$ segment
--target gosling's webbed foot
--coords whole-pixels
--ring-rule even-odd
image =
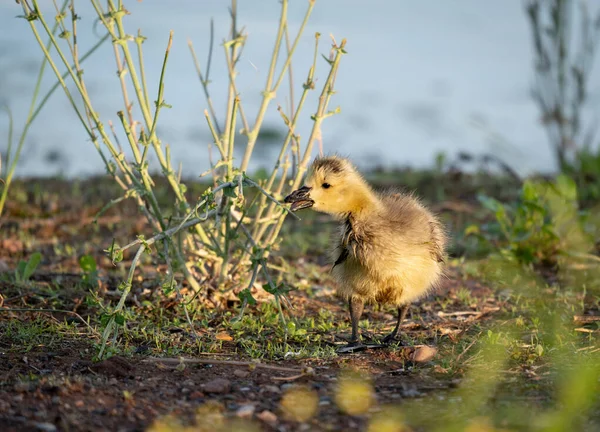
[[[359,341],[354,341],[356,342],[350,342],[346,345],[339,348],[337,350],[338,353],[352,353],[362,351],[367,349],[366,345]]]
[[[393,344],[397,344],[401,346],[405,346],[407,345],[405,341],[399,337],[399,335],[394,333],[390,333],[382,339],[382,344],[389,345]]]
[[[356,342],[351,342],[346,345],[341,347],[336,350],[338,354],[354,353],[372,349],[383,348],[387,345],[377,344],[372,344],[370,343],[366,344],[359,341],[354,341]]]

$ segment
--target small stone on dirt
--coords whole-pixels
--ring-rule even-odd
[[[190,394],[189,398],[192,400],[194,400],[201,399],[205,397],[204,393],[199,391],[194,391],[194,392]]]
[[[255,410],[255,406],[253,405],[247,404],[249,405],[244,405],[239,408],[236,412],[236,416],[242,418],[249,418],[253,415]]]
[[[8,264],[4,260],[0,260],[0,273],[6,273],[10,271],[10,268]]]
[[[273,412],[266,410],[265,410],[255,416],[258,418],[258,419],[272,426],[274,426],[277,422],[277,417]]]
[[[266,385],[263,387],[266,392],[273,393],[277,394],[281,392],[280,388],[278,386],[274,385]]]
[[[437,348],[424,345],[416,348],[412,356],[412,361],[419,363],[427,362],[433,359],[437,353]]]
[[[35,425],[36,429],[40,431],[51,432],[57,431],[57,430],[56,426],[50,423],[44,422],[42,423],[35,423]]]
[[[233,373],[236,377],[241,378],[245,378],[249,376],[249,371],[240,369],[236,369]]]
[[[90,367],[93,371],[100,374],[122,378],[130,376],[132,371],[133,367],[129,361],[122,357],[118,356],[113,356]]]
[[[226,393],[230,391],[231,387],[231,383],[228,379],[218,378],[204,384],[204,391],[211,393]]]

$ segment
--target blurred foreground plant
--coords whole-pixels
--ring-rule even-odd
[[[122,295],[117,305],[103,310],[105,326],[100,358],[109,338],[116,339],[118,326],[125,324],[124,305],[131,288],[136,267],[142,255],[156,251],[167,264],[168,270],[164,285],[180,293],[181,283],[175,276],[181,274],[191,289],[190,298],[206,297],[210,288],[214,290],[234,289],[239,292],[243,308],[254,301],[251,290],[260,276],[265,290],[274,295],[282,318],[281,299],[285,300],[286,286],[276,283],[267,270],[267,257],[276,244],[287,210],[277,202],[286,193],[298,187],[308,166],[315,140],[319,139],[323,120],[339,111],[328,111],[340,60],[344,53],[345,39],[339,45],[334,41],[328,61],[329,73],[322,86],[309,137],[303,142],[295,129],[308,93],[314,90],[319,34],[316,34],[315,53],[299,101],[290,114],[279,108],[287,132],[274,167],[265,181],[253,181],[246,174],[265,115],[289,69],[293,55],[314,6],[315,0],[308,0],[306,13],[297,34],[283,50],[283,38],[288,35],[287,0],[282,1],[277,34],[260,106],[253,122],[248,116],[236,85],[237,67],[247,36],[237,28],[237,1],[233,0],[231,6],[231,33],[223,45],[229,78],[227,108],[222,120],[217,118],[209,92],[210,55],[206,72],[199,67],[191,42],[190,46],[207,100],[206,120],[219,155],[219,160],[208,173],[212,174],[214,187],[207,189],[195,203],[190,202],[180,175],[172,168],[169,145],[164,145],[156,131],[161,110],[171,108],[164,100],[164,80],[174,32],[169,36],[155,99],[151,98],[145,72],[142,46],[145,38],[139,31],[136,36],[126,33],[124,19],[128,14],[122,0],[107,0],[104,8],[98,0],[90,0],[98,19],[111,37],[124,106],[117,114],[132,156],[128,158],[119,144],[117,131],[113,128],[110,134],[95,108],[86,87],[77,40],[77,17],[74,0],[70,1],[71,18],[68,24],[65,14],[57,10],[56,21],[61,31],[59,40],[55,37],[36,0],[20,0],[32,32],[82,124],[105,164],[108,172],[124,191],[124,195],[110,203],[106,207],[128,198],[134,199],[154,230],[150,238],[140,235],[138,239],[122,247],[114,242],[107,250],[114,262],[122,261],[125,250],[137,247],[127,278],[120,286]],[[154,154],[175,197],[172,207],[164,208],[159,205],[148,161],[150,153]],[[239,167],[234,162],[237,132],[240,122],[245,151]],[[41,42],[40,31],[49,36],[55,55]],[[59,69],[64,69],[77,90],[73,94]],[[258,191],[253,197],[246,196],[249,187]],[[186,299],[183,306],[190,323],[187,307],[191,299]],[[279,72],[276,65],[281,56],[284,60]],[[75,102],[80,97],[83,109]]]
[[[530,180],[524,182],[518,202],[505,204],[493,198],[482,195],[478,197],[483,206],[494,215],[495,221],[481,227],[474,225],[467,228],[465,233],[478,236],[482,241],[491,243],[493,248],[506,258],[514,260],[521,264],[543,264],[553,266],[559,264],[563,257],[577,257],[594,260],[594,255],[590,255],[594,248],[594,239],[598,234],[599,225],[594,212],[579,212],[576,182],[566,175],[560,175],[553,182]]]

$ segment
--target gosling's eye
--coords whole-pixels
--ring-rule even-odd
[[[327,189],[331,187],[332,186],[328,183],[323,183],[322,186],[322,188]]]

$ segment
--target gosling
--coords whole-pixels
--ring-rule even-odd
[[[396,340],[410,304],[423,296],[440,281],[443,271],[447,236],[441,222],[413,196],[391,191],[380,193],[375,192],[348,159],[335,156],[316,158],[310,167],[304,186],[287,196],[284,202],[291,203],[290,210],[294,211],[311,207],[317,211],[329,214],[341,222],[332,253],[332,273],[338,284],[337,294],[348,302],[352,331],[351,339],[343,352],[351,352],[368,347],[361,342],[358,327],[365,303],[393,304],[397,309],[397,320],[394,329],[382,341],[385,346]]]

